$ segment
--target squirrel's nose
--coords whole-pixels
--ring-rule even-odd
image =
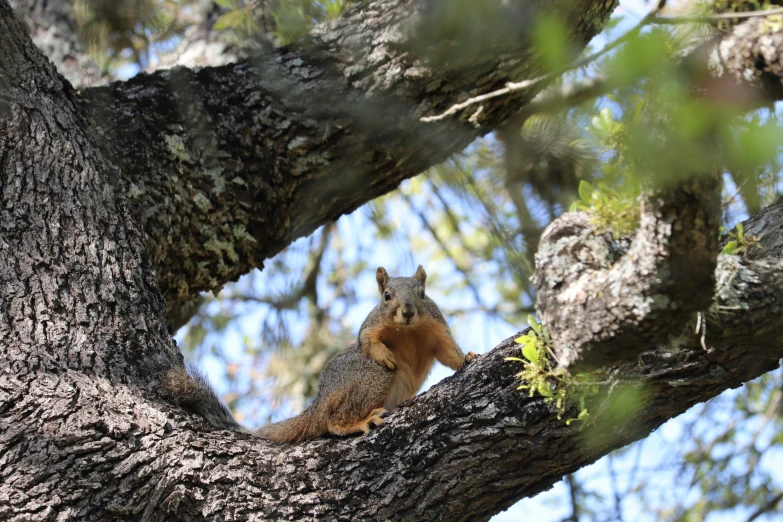
[[[407,319],[412,318],[415,314],[415,308],[411,305],[406,304],[403,310],[402,311],[402,316]]]

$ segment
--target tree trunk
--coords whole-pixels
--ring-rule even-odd
[[[166,328],[165,294],[170,311],[240,275],[298,237],[385,192],[499,124],[535,93],[487,104],[477,131],[464,115],[444,124],[422,124],[418,116],[448,107],[460,93],[486,92],[513,77],[536,74],[525,38],[490,40],[468,61],[447,59],[438,65],[415,58],[407,45],[444,3],[380,0],[350,11],[343,19],[323,26],[298,47],[263,56],[256,62],[195,71],[177,69],[77,94],[34,46],[6,0],[0,0],[0,415],[0,518],[9,520],[398,519],[486,519],[521,498],[534,495],[615,448],[636,440],[691,406],[776,367],[782,354],[780,317],[783,289],[778,251],[782,202],[747,224],[747,233],[765,235],[755,261],[707,254],[703,262],[715,267],[716,288],[711,303],[704,350],[697,335],[683,335],[673,347],[650,347],[611,368],[612,391],[627,387],[644,392],[638,406],[623,420],[613,416],[613,391],[591,396],[592,429],[565,423],[545,400],[518,391],[517,364],[504,359],[519,350],[509,339],[461,372],[399,408],[371,436],[319,440],[295,446],[276,446],[243,433],[216,431],[164,400],[157,391],[161,374],[183,362]],[[598,31],[615,4],[586,1],[568,3],[575,41],[583,44]],[[496,13],[516,24],[528,3],[498,1]],[[604,246],[592,240],[583,247],[607,255]],[[442,35],[446,51],[454,45],[454,35]],[[565,238],[571,229],[560,226],[558,237]]]

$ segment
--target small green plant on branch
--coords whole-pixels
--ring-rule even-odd
[[[637,168],[634,161],[629,159],[627,145],[629,129],[625,121],[615,120],[609,108],[603,108],[592,120],[592,124],[585,129],[600,149],[613,152],[601,167],[600,180],[593,183],[584,180],[580,182],[578,192],[580,198],[571,205],[570,211],[584,211],[590,214],[591,224],[600,232],[611,231],[617,236],[624,236],[632,233],[638,228],[640,216],[640,191],[637,183],[633,182]],[[641,118],[639,113],[644,104],[640,101],[636,100],[628,118],[634,121]]]
[[[590,223],[600,232],[611,230],[616,236],[624,236],[632,233],[638,228],[640,216],[640,208],[638,197],[618,191],[603,183],[592,184],[583,180],[579,186],[579,192],[580,201],[575,201],[569,211],[585,211],[591,215]]]
[[[727,234],[730,239],[723,248],[721,252],[724,254],[735,255],[745,255],[754,247],[760,246],[761,236],[744,235],[744,228],[742,223],[738,223],[736,226],[734,231],[730,231],[723,227],[721,227],[721,232]]]
[[[505,360],[521,362],[524,368],[517,375],[524,383],[517,388],[521,390],[528,389],[530,398],[536,394],[543,397],[546,402],[554,403],[559,420],[561,419],[570,404],[578,404],[579,410],[578,416],[565,421],[568,426],[575,421],[583,421],[589,419],[589,413],[585,405],[585,400],[588,395],[597,393],[600,385],[605,383],[597,381],[593,374],[580,374],[572,375],[554,363],[556,359],[552,350],[552,342],[542,325],[532,315],[528,315],[529,331],[514,340],[521,345],[521,357],[509,357]]]

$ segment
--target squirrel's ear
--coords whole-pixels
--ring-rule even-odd
[[[427,275],[425,271],[422,266],[423,265],[418,265],[418,267],[414,275],[413,274],[413,278],[419,281],[423,287],[425,286]]]
[[[389,280],[389,277],[386,271],[383,267],[378,267],[376,274],[376,279],[379,288],[379,292],[383,293],[384,290]]]

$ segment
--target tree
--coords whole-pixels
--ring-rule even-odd
[[[496,30],[476,33],[459,17],[451,21],[448,1],[380,0],[356,6],[286,48],[261,45],[246,60],[224,66],[162,71],[103,86],[75,90],[35,46],[8,2],[0,0],[0,247],[0,347],[4,369],[0,377],[0,458],[3,464],[0,511],[8,519],[80,518],[85,519],[317,518],[484,519],[615,449],[642,437],[691,406],[776,368],[781,355],[779,217],[782,204],[771,205],[745,223],[743,237],[763,237],[746,255],[719,255],[720,183],[707,162],[682,162],[674,183],[652,184],[635,237],[613,240],[584,213],[567,213],[542,235],[535,281],[538,311],[552,339],[556,358],[573,370],[603,367],[614,386],[645,390],[646,408],[633,410],[632,422],[621,421],[610,390],[588,398],[597,425],[587,444],[579,423],[565,424],[547,398],[518,392],[517,368],[503,361],[520,350],[510,338],[459,374],[390,415],[387,426],[363,438],[317,441],[292,448],[273,446],[245,434],[213,430],[160,395],[160,376],[183,361],[168,331],[188,320],[201,291],[218,289],[292,242],[464,148],[474,139],[549,98],[533,98],[554,79],[536,59],[528,28],[538,7],[526,1],[465,3],[471,24],[488,23]],[[762,17],[750,17],[705,45],[720,52],[722,68],[707,71],[708,61],[698,51],[679,64],[699,95],[747,103],[748,108],[780,97],[780,29]],[[579,52],[606,22],[616,4],[584,0],[546,6],[567,22],[569,43]],[[505,89],[511,92],[434,121],[423,121],[470,97]],[[710,120],[693,139],[711,147],[715,131]],[[703,337],[684,334],[698,320]],[[578,406],[568,403],[565,414],[578,414]],[[536,81],[507,87],[521,77]]]

